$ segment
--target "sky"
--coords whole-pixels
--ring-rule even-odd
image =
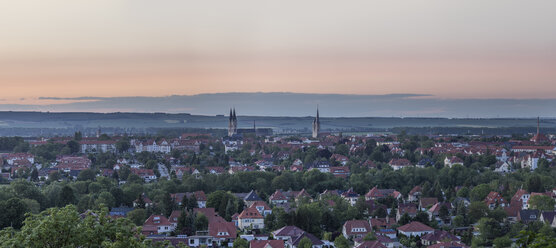
[[[251,0],[220,1],[154,0],[19,0],[0,2],[0,109],[36,109],[41,105],[54,106],[84,101],[80,97],[159,97],[234,92],[276,92],[375,95],[402,94],[422,94],[429,98],[449,100],[466,99],[556,99],[556,1],[548,0],[521,1],[513,0],[419,1],[386,0],[368,1],[291,0],[277,1]],[[92,112],[104,109],[87,108]]]

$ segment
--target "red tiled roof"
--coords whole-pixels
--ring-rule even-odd
[[[405,159],[392,159],[389,163],[389,165],[396,166],[410,166],[411,164],[411,162],[409,160]]]
[[[284,241],[282,240],[251,240],[249,244],[249,247],[252,248],[284,248]]]
[[[256,208],[258,206],[262,206],[264,210],[271,210],[271,209],[266,202],[262,201],[256,201],[252,203],[250,207],[254,207]]]
[[[178,220],[181,215],[182,212],[179,210],[173,210],[171,214],[168,220],[169,220],[169,222],[173,223],[177,223]]]
[[[366,198],[384,198],[390,196],[397,198],[400,194],[401,193],[393,189],[378,189],[376,186],[371,189],[365,195]]]
[[[216,213],[214,208],[195,208],[193,209],[194,213],[198,214],[200,213],[204,215],[208,218],[209,222],[209,223],[215,221],[225,221],[224,219],[217,214]]]
[[[387,246],[386,246],[379,242],[380,241],[374,240],[376,241],[366,241],[355,247],[356,248],[387,248]]]
[[[269,198],[269,200],[274,201],[284,201],[288,199],[284,196],[280,190],[276,190]]]
[[[251,208],[244,209],[240,215],[239,214],[238,219],[263,219],[263,216],[259,213],[257,209],[253,207],[249,207]]]
[[[420,193],[422,190],[420,186],[415,186],[409,193],[409,195],[412,195],[416,193]]]
[[[468,248],[470,247],[466,245],[459,242],[455,242],[451,241],[453,242],[445,242],[439,243],[432,245],[431,245],[426,248]]]
[[[345,222],[344,227],[348,235],[360,234],[362,233],[367,234],[365,233],[371,232],[371,227],[368,221],[362,220],[350,220]],[[353,232],[352,229],[354,228],[364,228],[367,230],[364,232]]]
[[[403,226],[396,228],[400,231],[407,232],[417,232],[430,231],[434,231],[434,229],[422,223],[417,221],[413,221]]]
[[[499,204],[506,203],[506,201],[500,194],[500,193],[493,191],[491,191],[485,199],[485,202],[488,204],[494,204],[498,203]]]
[[[165,216],[161,215],[156,215],[152,214],[145,222],[144,225],[149,225],[160,226],[171,225],[171,224],[167,218]]]
[[[395,218],[385,217],[387,218],[374,218],[370,219],[370,224],[371,222],[372,227],[390,227],[393,225],[397,224],[397,222]]]
[[[209,226],[208,227],[209,231],[209,235],[216,238],[236,238],[237,234],[237,230],[233,222],[228,222],[212,221],[214,222],[209,222]],[[227,233],[227,235],[225,234],[223,233]]]
[[[420,207],[423,208],[435,205],[437,202],[438,204],[438,198],[434,197],[422,197],[420,200]]]

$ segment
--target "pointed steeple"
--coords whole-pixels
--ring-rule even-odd
[[[313,120],[312,127],[312,137],[317,139],[320,131],[320,122],[319,109],[317,104],[317,113],[315,119]]]
[[[317,104],[317,112],[316,117],[317,121],[321,121],[319,119],[319,107]]]
[[[540,133],[540,117],[538,117],[537,124],[537,135],[541,134]]]

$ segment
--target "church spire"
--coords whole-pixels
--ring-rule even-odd
[[[537,135],[541,134],[540,133],[540,117],[538,117],[537,122]]]
[[[235,110],[235,106],[234,108],[230,108],[230,113],[228,129],[228,136],[232,136],[236,134],[237,134],[237,119]]]
[[[315,119],[313,120],[312,129],[312,137],[317,139],[320,131],[320,122],[319,109],[317,104],[317,113]]]

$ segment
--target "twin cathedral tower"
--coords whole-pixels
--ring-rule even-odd
[[[229,118],[228,131],[228,136],[233,136],[237,134],[238,126],[237,122],[237,118],[235,108],[231,109],[230,110]],[[317,106],[317,111],[316,116],[312,123],[312,137],[314,138],[318,138],[320,131],[320,123],[319,110]],[[254,123],[253,127],[256,133],[256,128],[255,123]]]

